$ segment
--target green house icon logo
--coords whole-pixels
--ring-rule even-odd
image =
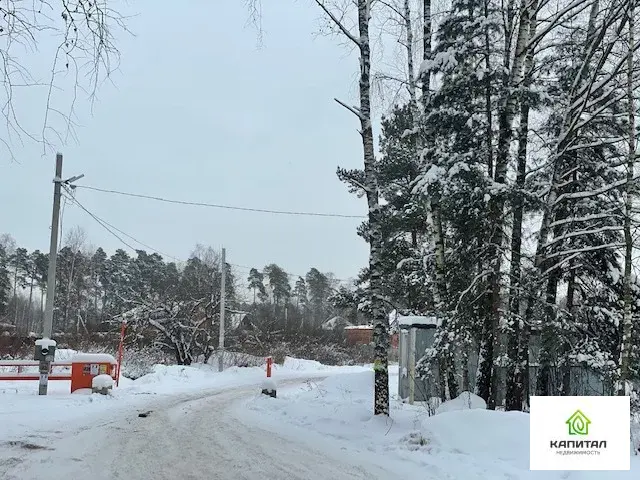
[[[591,422],[585,414],[579,410],[576,410],[569,418],[565,423],[568,425],[568,431],[569,435],[579,435],[584,436],[588,435],[589,426]]]

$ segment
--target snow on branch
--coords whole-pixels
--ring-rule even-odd
[[[581,236],[588,235],[594,235],[605,232],[610,231],[619,231],[623,229],[623,225],[613,225],[609,226],[604,226],[597,228],[587,229],[570,232],[564,234],[554,238],[550,241],[543,245],[542,248],[547,248],[564,240]]]
[[[619,188],[627,183],[627,179],[625,178],[604,186],[592,191],[584,191],[580,192],[564,193],[558,196],[554,203],[554,206],[566,200],[571,199],[582,199],[589,198],[601,195],[615,189]],[[640,177],[635,177],[634,180],[635,181]]]

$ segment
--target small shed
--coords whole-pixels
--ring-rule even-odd
[[[399,330],[399,378],[398,395],[403,399],[408,399],[409,403],[416,401],[427,401],[434,396],[427,383],[416,377],[416,363],[423,356],[427,349],[433,347],[436,329],[440,320],[432,316],[397,316],[397,326]]]
[[[354,326],[348,326],[344,328],[346,336],[346,343],[349,345],[367,345],[373,342],[373,325],[356,325]],[[398,348],[398,334],[393,332],[390,336],[390,344],[391,348],[396,349]]]
[[[348,326],[344,328],[346,336],[346,341],[348,345],[366,345],[372,342],[373,334],[373,327],[370,325],[357,325],[355,326]]]

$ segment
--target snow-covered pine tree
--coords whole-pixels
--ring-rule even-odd
[[[130,271],[131,258],[127,252],[121,249],[117,249],[109,258],[105,263],[105,269],[101,281],[104,291],[104,316],[109,318],[122,313],[131,307],[130,303],[133,293],[131,286]]]
[[[486,60],[496,52],[487,49],[487,37],[491,49],[499,35],[497,11],[490,11],[484,2],[473,0],[453,1],[450,11],[439,26],[436,43],[431,58],[423,62],[421,71],[430,71],[437,80],[438,86],[425,109],[424,125],[426,137],[423,170],[415,192],[430,199],[431,214],[436,200],[442,228],[435,228],[437,219],[432,217],[433,233],[436,238],[429,254],[437,260],[439,249],[446,252],[445,288],[437,289],[441,294],[439,314],[450,312],[437,337],[435,349],[445,355],[454,353],[456,336],[460,343],[459,347],[464,354],[470,347],[471,332],[476,332],[475,339],[484,344],[481,365],[492,365],[492,360],[483,361],[492,353],[486,349],[493,345],[489,336],[479,336],[477,326],[489,314],[482,299],[486,290],[489,269],[486,243],[490,233],[486,215],[488,191],[490,185],[488,172],[492,169],[494,155],[492,118],[496,75],[491,62]],[[488,383],[482,393],[488,400]],[[438,277],[436,265],[436,285],[442,282]],[[491,372],[486,372],[485,378],[489,381]],[[442,375],[444,381],[448,380],[447,375]],[[448,388],[454,387],[451,380]]]
[[[256,302],[257,295],[259,295],[258,298],[262,298],[266,295],[264,281],[264,277],[263,273],[259,271],[255,268],[251,268],[247,279],[248,283],[248,288],[253,291],[253,303],[255,306]]]
[[[625,182],[624,175],[619,169],[624,128],[620,121],[620,91],[617,86],[622,65],[614,53],[620,37],[613,32],[624,24],[624,8],[618,3],[603,5],[594,0],[582,30],[576,29],[556,47],[555,77],[560,79],[549,124],[549,143],[554,146],[548,164],[550,179],[536,253],[536,261],[541,288],[538,300],[544,304],[545,315],[541,330],[540,366],[536,387],[538,394],[549,395],[568,392],[570,379],[571,346],[570,337],[578,332],[575,319],[576,296],[584,296],[589,277],[593,276],[601,289],[609,283],[602,273],[613,269],[618,272],[616,253],[621,245],[622,218],[617,213],[622,205],[620,191]],[[559,314],[557,292],[563,279],[567,286],[568,308]],[[553,372],[558,363],[561,368],[560,380]]]
[[[390,114],[382,118],[382,130],[380,138],[380,156],[377,162],[377,180],[380,187],[380,196],[385,202],[380,208],[380,217],[383,239],[381,268],[383,272],[382,279],[382,288],[385,296],[397,310],[405,313],[422,314],[433,309],[432,293],[423,287],[429,283],[423,263],[421,252],[423,243],[427,241],[426,207],[423,199],[419,199],[413,192],[414,185],[420,171],[413,136],[405,133],[412,130],[414,125],[413,119],[414,111],[409,104],[396,106]],[[365,223],[358,231],[367,240],[368,224]]]

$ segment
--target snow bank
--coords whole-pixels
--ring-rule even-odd
[[[339,366],[333,366],[325,365],[317,361],[311,360],[300,359],[286,356],[283,365],[274,364],[273,368],[281,372],[298,372],[321,373],[335,373],[344,374],[356,372],[360,372],[371,369],[371,365]]]
[[[114,387],[114,382],[111,376],[104,374],[97,376],[93,378],[92,383],[92,387],[96,389],[106,389]]]
[[[324,365],[319,362],[312,360],[307,360],[294,358],[286,356],[282,368],[297,371],[313,371],[324,370],[330,368]]]
[[[320,382],[309,381],[303,386],[280,388],[276,399],[260,396],[256,396],[237,407],[235,412],[239,421],[254,424],[310,445],[321,443],[352,452],[365,462],[394,469],[400,478],[448,479],[453,480],[534,479],[557,480],[569,478],[573,480],[608,480],[640,478],[640,457],[632,457],[630,472],[533,472],[529,470],[529,415],[521,412],[499,412],[487,410],[483,400],[467,392],[452,401],[443,403],[435,416],[429,416],[426,408],[418,405],[406,405],[392,395],[391,418],[373,417],[373,370],[331,376]],[[397,382],[398,368],[390,369],[391,393]]]
[[[436,410],[436,414],[439,414],[448,412],[475,409],[482,409],[486,410],[486,402],[480,397],[469,392],[462,392],[459,396],[452,400],[441,403]]]

